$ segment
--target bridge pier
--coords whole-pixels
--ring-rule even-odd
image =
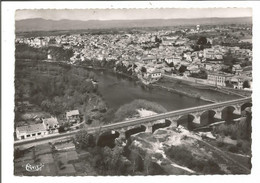
[[[121,139],[125,139],[126,138],[125,133],[126,132],[120,131],[119,133],[119,137],[117,138]]]
[[[200,116],[195,116],[194,121],[193,119],[193,123],[200,124]]]
[[[173,127],[176,128],[177,126],[177,120],[171,120],[171,123],[169,127]]]
[[[151,124],[145,126],[146,128],[145,132],[148,133],[153,133],[153,128],[152,130],[153,125],[149,125]]]
[[[241,115],[241,110],[236,108],[233,113],[233,114],[237,115]]]
[[[222,112],[217,110],[216,112],[215,110],[216,114],[215,113],[214,118],[219,119],[221,120],[222,118]]]

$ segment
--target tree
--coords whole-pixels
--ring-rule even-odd
[[[147,71],[148,70],[144,67],[142,67],[141,70],[142,73],[146,73]]]
[[[247,80],[243,82],[243,88],[250,88],[249,80],[248,82]]]
[[[179,69],[180,74],[181,73],[185,72],[187,67],[182,65],[181,66]]]
[[[75,138],[76,140],[79,144],[81,148],[94,147],[95,145],[95,140],[93,135],[92,134],[88,134],[86,130],[81,130],[76,134]]]
[[[111,170],[115,172],[116,173],[118,173],[119,169],[118,169],[120,164],[120,160],[122,152],[123,149],[121,147],[117,146],[116,146],[112,149],[111,149],[108,147],[104,147],[104,149],[103,153],[105,168],[106,166],[107,170]]]
[[[149,172],[150,167],[152,164],[152,162],[150,156],[146,155],[144,159],[144,166],[145,174],[148,175],[150,174],[150,170]]]
[[[206,45],[207,43],[207,38],[202,36],[198,39],[197,44],[200,45]]]
[[[15,148],[14,153],[14,158],[18,158],[23,156],[24,155],[24,151],[20,150],[19,148]]]
[[[141,172],[143,169],[143,161],[140,155],[138,150],[136,149],[131,149],[131,151],[129,157],[129,158],[132,163],[132,173],[134,174],[138,172]]]

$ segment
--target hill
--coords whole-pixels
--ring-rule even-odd
[[[240,17],[238,18],[210,18],[188,19],[154,19],[132,20],[105,20],[107,21],[93,20],[84,21],[76,20],[69,20],[65,19],[61,20],[48,20],[39,18],[31,19],[18,20],[15,25],[16,27],[16,32],[37,31],[44,31],[67,30],[91,29],[100,29],[117,28],[140,27],[162,27],[169,26],[190,25],[194,25],[198,24],[202,25],[209,24],[242,24],[247,23],[252,24],[252,17]]]

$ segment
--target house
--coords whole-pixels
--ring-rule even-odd
[[[223,56],[220,54],[216,54],[215,57],[215,59],[219,60],[223,60]]]
[[[48,118],[42,119],[43,123],[45,126],[45,128],[50,132],[48,133],[58,132],[59,124],[57,118],[51,117],[52,118]]]
[[[80,121],[80,115],[79,110],[74,110],[66,112],[66,117],[68,122],[73,123],[79,123]]]
[[[192,68],[190,70],[189,68],[189,72],[192,74],[193,73],[199,73],[200,71],[200,69],[198,68]]]
[[[215,53],[213,49],[204,49],[204,58],[209,59],[215,59]]]
[[[157,61],[156,57],[150,56],[148,57],[146,57],[142,59],[143,63],[146,64],[150,63],[155,62]]]
[[[52,55],[48,53],[47,58],[49,60],[51,60],[52,59]]]
[[[162,40],[162,45],[167,46],[169,46],[175,44],[176,41],[178,37],[163,37]]]
[[[170,64],[173,63],[173,65],[176,65],[180,63],[181,61],[181,59],[176,57],[168,57],[166,58],[165,59],[166,63]]]
[[[173,59],[174,61],[173,57],[167,57],[169,58],[165,58],[165,62],[169,64],[173,63]]]
[[[158,69],[153,68],[149,68],[147,69],[147,73],[150,77],[151,75],[151,78],[157,80],[161,78],[162,74]]]
[[[250,90],[252,89],[252,77],[244,76],[239,75],[241,76],[239,76],[235,75],[237,76],[233,76],[230,80],[231,85],[232,84],[234,89],[244,89],[246,88]]]
[[[183,56],[184,57],[186,61],[191,62],[192,62],[192,57],[191,52],[186,52],[188,53],[184,53]]]
[[[234,65],[233,64],[232,70],[234,73],[239,74],[243,71],[242,67],[238,64]]]
[[[225,88],[226,84],[226,80],[227,81],[233,76],[231,75],[219,72],[209,72],[208,75],[208,79],[207,77],[208,84],[214,85],[217,86],[224,86]]]
[[[47,134],[47,132],[44,124],[42,123],[36,123],[38,124],[33,124],[29,125],[16,127],[16,133],[17,139],[21,140],[22,139],[32,138],[41,137]]]
[[[244,82],[241,78],[237,77],[232,77],[230,81],[230,82],[233,86],[234,89],[243,89],[243,82]]]
[[[162,74],[160,70],[153,68],[147,68],[147,71],[143,78],[146,82],[151,83],[158,81],[162,76]]]

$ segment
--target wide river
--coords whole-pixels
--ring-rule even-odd
[[[199,99],[186,96],[181,94],[169,92],[165,90],[157,88],[152,89],[142,86],[132,79],[118,74],[106,71],[92,71],[98,81],[98,89],[106,101],[110,108],[117,110],[121,105],[129,103],[136,99],[144,99],[149,101],[157,103],[165,107],[168,111],[203,105],[210,103]]]

